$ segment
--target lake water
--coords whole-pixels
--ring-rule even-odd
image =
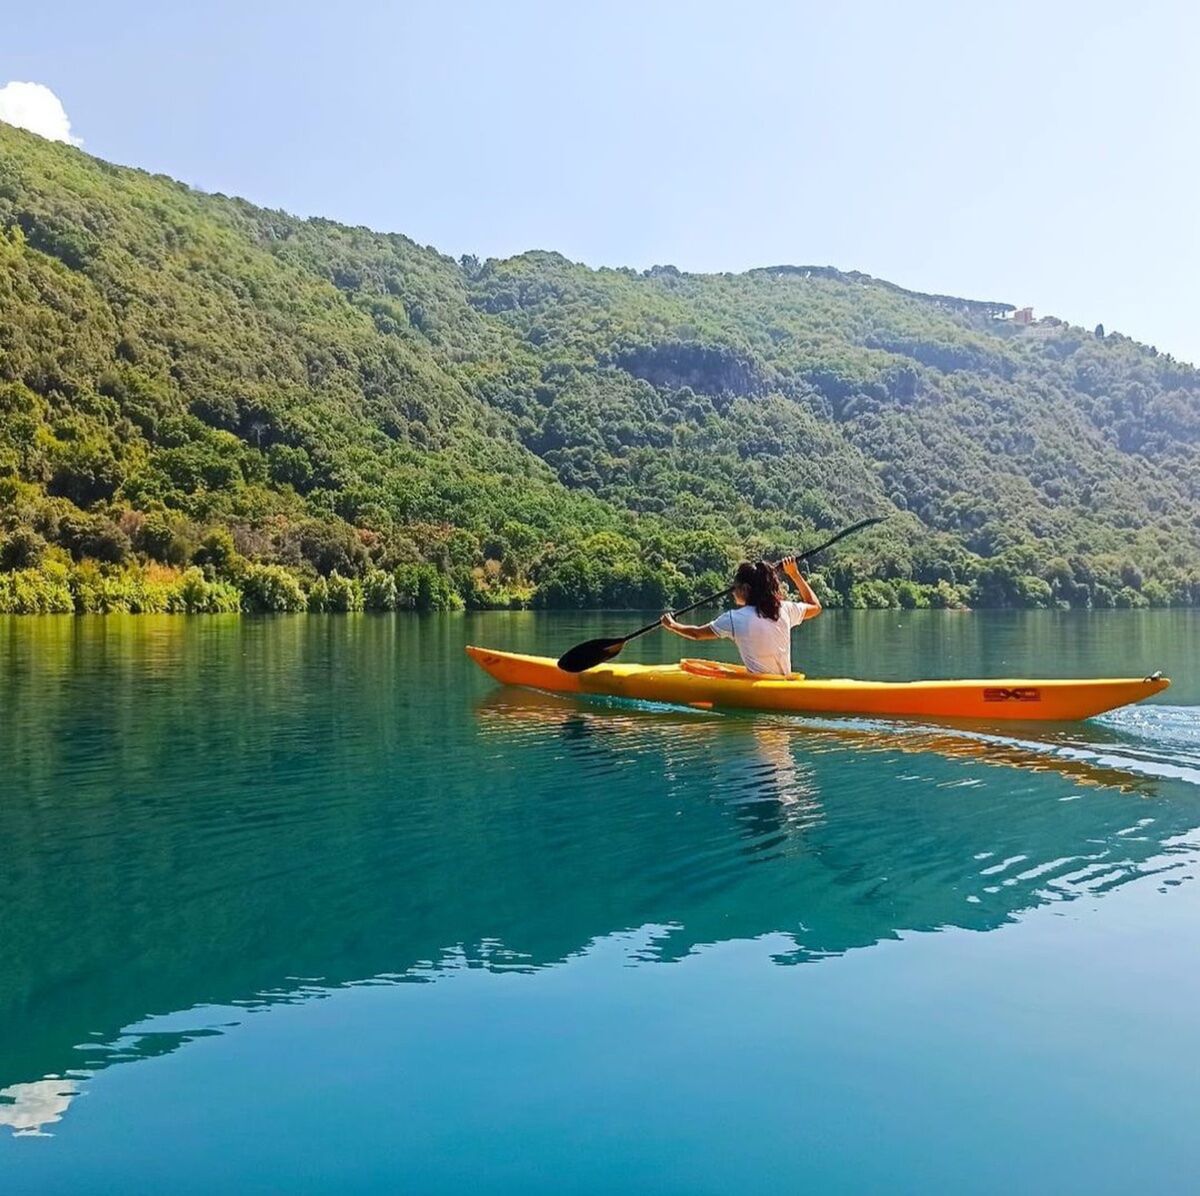
[[[501,690],[463,657],[464,643],[556,654],[576,640],[636,625],[637,617],[588,615],[0,618],[0,1188],[4,1193],[370,1191],[583,1192],[1126,1192],[1189,1188],[1200,1095],[1200,613],[1180,612],[977,614],[872,612],[830,615],[796,633],[796,665],[811,674],[876,676],[1172,674],[1176,685],[1152,703],[1073,726],[984,728],[685,711]],[[655,634],[628,648],[625,659],[674,659],[687,644]]]

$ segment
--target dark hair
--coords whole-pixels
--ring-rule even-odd
[[[776,572],[768,563],[761,561],[754,563],[743,561],[738,565],[734,579],[735,586],[745,586],[748,591],[748,603],[754,606],[759,616],[773,621],[778,619],[783,596]]]

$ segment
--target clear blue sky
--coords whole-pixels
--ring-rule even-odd
[[[404,233],[455,255],[503,256],[529,248],[551,248],[588,263],[728,271],[789,261],[859,269],[917,289],[1010,301],[1090,326],[1097,322],[1200,362],[1197,117],[1200,113],[1200,7],[1190,3],[785,3],[572,3],[428,3],[219,1],[187,5],[61,0],[25,8],[0,42],[0,80],[34,81],[54,89],[87,151],[271,206]]]

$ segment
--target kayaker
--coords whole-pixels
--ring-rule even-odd
[[[776,569],[766,562],[740,562],[735,573],[733,591],[736,608],[726,611],[706,625],[689,625],[678,622],[669,611],[661,619],[663,627],[687,639],[702,641],[724,638],[733,640],[748,672],[785,675],[791,672],[791,631],[803,621],[818,616],[822,609],[820,601],[798,568],[795,557],[786,557],[779,565],[799,593],[800,601],[785,600]]]

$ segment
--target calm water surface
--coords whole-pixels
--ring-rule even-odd
[[[632,621],[618,616],[550,615],[0,619],[0,1189],[6,1192],[473,1191],[491,1192],[1120,1191],[1194,1187],[1200,1066],[1200,616],[1181,612],[1004,615],[874,612],[826,617],[797,635],[797,665],[814,674],[877,676],[1172,674],[1176,685],[1153,703],[1073,726],[971,727],[703,713],[501,690],[463,658],[465,642],[548,653]],[[652,636],[628,649],[629,660],[677,657],[679,642]]]

